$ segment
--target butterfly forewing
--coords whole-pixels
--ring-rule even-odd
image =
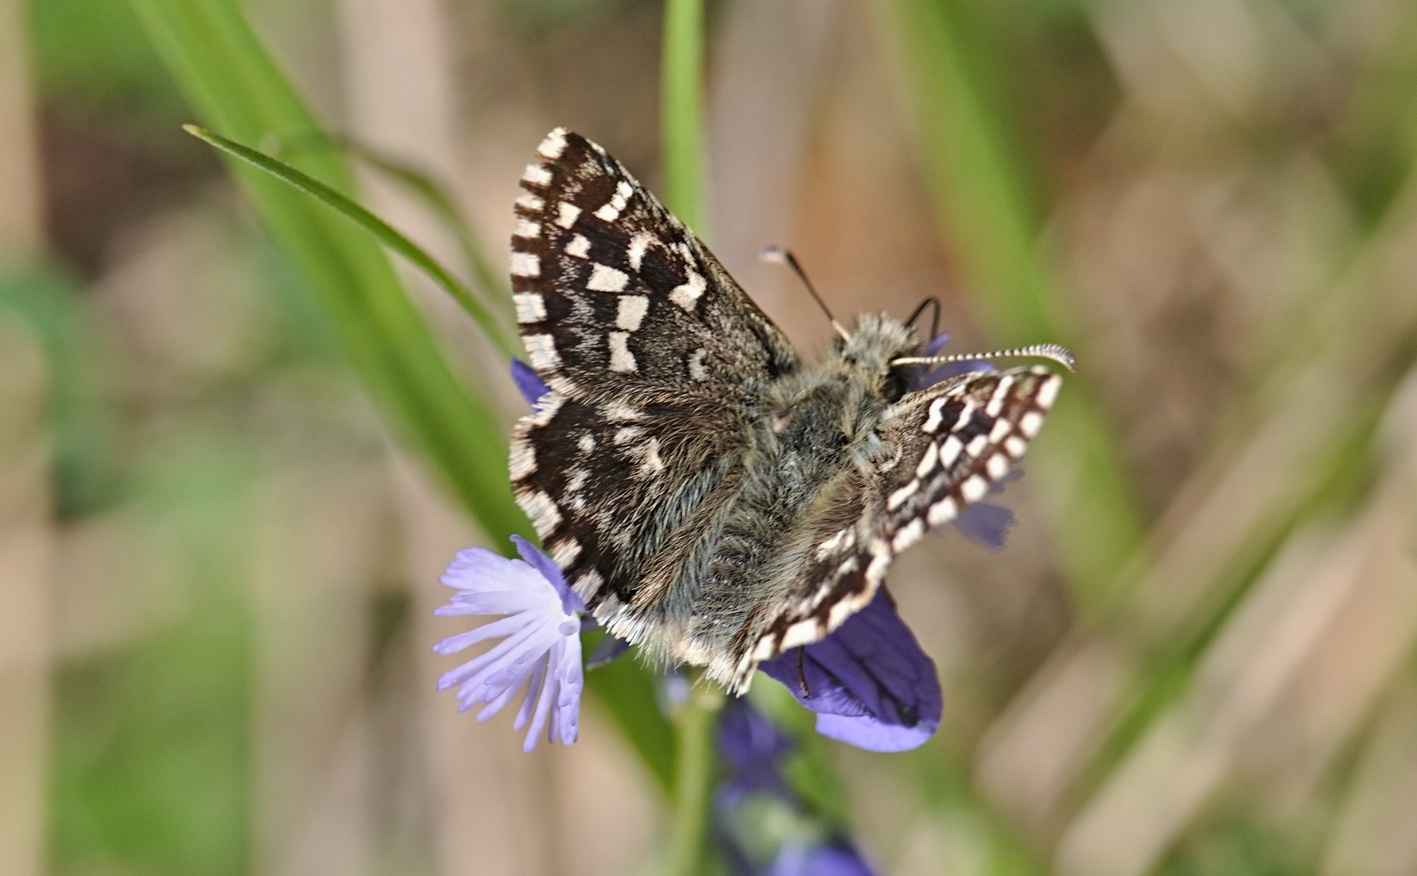
[[[868,475],[846,474],[834,485],[836,508],[849,511],[841,525],[821,525],[794,586],[793,599],[781,602],[780,611],[758,630],[747,631],[732,686],[745,688],[757,663],[824,637],[874,598],[893,559],[929,530],[952,521],[967,506],[983,498],[1021,459],[1051,406],[1061,382],[1058,376],[1041,367],[997,372],[974,372],[906,396],[888,410],[877,432],[879,444],[872,448]]]
[[[688,392],[719,399],[741,393],[745,384],[795,369],[796,355],[778,330],[746,296],[707,249],[614,159],[584,137],[557,129],[539,147],[540,162],[529,165],[520,183],[524,191],[516,203],[517,230],[512,240],[511,272],[518,323],[532,364],[549,386],[562,394],[639,404],[640,393],[673,394]]]
[[[743,293],[708,250],[614,159],[584,137],[558,129],[546,137],[522,178],[510,267],[518,323],[533,367],[553,391],[518,425],[512,444],[512,480],[518,500],[533,521],[547,549],[599,618],[614,619],[622,604],[651,598],[655,582],[642,580],[646,558],[662,552],[669,534],[693,517],[704,496],[715,495],[743,451],[747,433],[738,413],[755,384],[797,368],[796,357],[779,331]]]

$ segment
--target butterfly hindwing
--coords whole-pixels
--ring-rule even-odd
[[[710,495],[723,497],[744,450],[745,425],[735,421],[733,409],[692,397],[675,399],[662,395],[635,405],[600,405],[551,392],[540,401],[535,412],[518,423],[512,441],[512,477],[518,501],[533,520],[546,549],[593,612],[603,619],[613,617],[622,607],[652,600],[665,579],[646,575],[645,562],[669,548],[669,538],[689,523]]]

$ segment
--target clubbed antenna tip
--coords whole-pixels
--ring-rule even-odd
[[[777,246],[769,246],[762,250],[759,257],[760,261],[785,264],[798,276],[812,298],[827,317],[833,329],[845,340],[849,341],[851,337],[831,313],[806,276],[793,254],[787,249]]]

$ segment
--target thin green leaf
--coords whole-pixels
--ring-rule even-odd
[[[430,330],[379,248],[369,245],[369,233],[256,165],[232,164],[233,173],[258,214],[325,315],[364,385],[403,435],[442,476],[449,489],[495,541],[527,528],[525,517],[514,502],[507,480],[506,428],[474,387],[460,383],[442,355]],[[130,0],[152,41],[203,122],[247,143],[275,135],[288,142],[323,138],[323,133],[265,52],[232,0]],[[348,198],[353,188],[350,172],[335,149],[310,150],[298,156],[299,171]]]
[[[977,295],[971,304],[1002,343],[1068,342],[1076,336],[1058,306],[1056,273],[1037,244],[1040,232],[1022,172],[1026,150],[1008,132],[980,86],[985,74],[977,67],[959,27],[959,9],[930,0],[892,0],[881,5],[883,28],[914,109],[921,160],[937,215]],[[1069,494],[1068,537],[1058,541],[1061,562],[1083,609],[1103,615],[1131,588],[1123,570],[1142,548],[1143,522],[1125,474],[1127,467],[1087,380],[1088,350],[1079,348],[1079,375],[1069,380],[1060,404],[1051,415],[1046,436],[1030,454],[1031,466],[1046,478],[1087,486]]]
[[[474,389],[459,383],[440,354],[431,334],[379,248],[369,245],[369,234],[263,170],[238,161],[231,166],[238,182],[325,312],[365,385],[394,422],[445,478],[451,490],[493,540],[505,546],[508,533],[530,531],[530,525],[513,500],[507,478],[507,431]],[[130,0],[189,100],[206,123],[248,143],[278,133],[284,142],[326,141],[324,135],[266,55],[231,0]],[[639,663],[627,662],[618,669],[620,685],[605,688],[595,679],[588,689],[614,716],[657,778],[668,774],[666,723],[654,707],[647,672]],[[348,198],[352,188],[350,174],[336,149],[312,149],[290,156],[292,165]]]
[[[504,268],[497,268],[487,256],[487,247],[481,242],[471,226],[446,192],[446,188],[421,170],[361,144],[341,139],[336,144],[377,170],[387,175],[406,187],[426,205],[453,233],[476,282],[494,309],[510,321],[514,320],[509,286]]]
[[[509,358],[514,354],[511,344],[489,311],[474,299],[469,289],[426,251],[363,207],[315,179],[272,157],[192,124],[186,124],[183,130],[231,156],[247,163],[326,204],[370,233],[383,244],[406,258],[443,288],[479,325],[503,355]]]

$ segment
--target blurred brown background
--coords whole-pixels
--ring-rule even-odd
[[[957,351],[1054,340],[1072,347],[1116,449],[1146,540],[1115,581],[1067,582],[1055,558],[1088,485],[1044,429],[1038,467],[1004,494],[1020,519],[1004,552],[988,552],[948,531],[903,556],[890,578],[903,614],[939,664],[948,706],[936,740],[900,758],[828,748],[842,770],[854,829],[886,871],[903,874],[1417,874],[1417,488],[1417,218],[1411,171],[1417,152],[1417,7],[1402,0],[1018,0],[950,4],[994,118],[1017,151],[1005,157],[1034,211],[1067,337],[996,337],[977,316],[991,290],[970,287],[931,194],[920,128],[887,1],[747,0],[709,4],[709,242],[725,264],[803,351],[820,350],[832,333],[791,275],[755,259],[764,244],[789,245],[838,315],[874,308],[901,314],[937,294]],[[0,0],[0,873],[636,874],[651,860],[665,802],[612,725],[588,707],[579,744],[525,756],[505,714],[481,726],[432,689],[447,663],[428,649],[455,627],[432,618],[442,566],[479,535],[387,434],[322,325],[207,148],[178,130],[190,117],[128,7],[108,0]],[[657,189],[660,5],[632,0],[443,3],[436,0],[250,0],[244,10],[328,129],[424,169],[445,184],[500,258],[521,169],[548,128],[563,124],[596,139]],[[409,270],[460,367],[504,399],[508,424],[520,405],[463,315]],[[419,242],[455,261],[450,235],[395,183],[370,173],[364,201]]]

